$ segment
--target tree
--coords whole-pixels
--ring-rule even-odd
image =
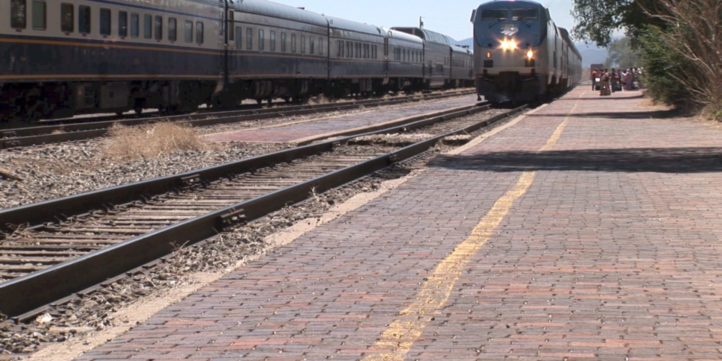
[[[617,30],[623,30],[634,39],[642,27],[655,21],[644,12],[644,7],[653,7],[656,0],[575,0],[573,14],[579,21],[573,31],[576,37],[594,42],[600,47],[604,47],[610,44],[612,40],[612,34]]]
[[[656,6],[643,6],[642,8],[648,16],[664,24],[664,28],[648,28],[648,35],[655,35],[661,45],[667,49],[678,58],[676,71],[669,72],[669,76],[677,81],[687,89],[691,96],[689,100],[693,103],[707,107],[711,112],[718,113],[722,108],[722,3],[718,0],[656,0]],[[649,37],[646,42],[650,41]]]
[[[625,69],[640,66],[641,62],[640,57],[637,50],[633,49],[631,42],[631,38],[625,37],[620,39],[612,41],[609,45],[608,48],[609,55],[605,63],[605,67],[610,68],[618,68]]]
[[[612,34],[619,29],[624,30],[631,39],[632,48],[637,49],[647,71],[646,80],[651,85],[650,92],[654,98],[682,107],[702,106],[717,117],[722,117],[722,1],[718,0],[575,0],[574,14],[580,21],[573,31],[576,36],[596,43],[601,46],[613,45]]]

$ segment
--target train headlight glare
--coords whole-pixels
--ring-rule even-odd
[[[486,57],[487,59],[491,59],[492,57],[492,52],[488,51],[487,53],[486,51]]]
[[[534,57],[534,53],[531,49],[527,51],[526,55],[528,60],[532,60]]]
[[[501,45],[502,50],[507,51],[511,50],[512,51],[517,49],[518,45],[516,41],[512,39],[506,39],[502,40]]]

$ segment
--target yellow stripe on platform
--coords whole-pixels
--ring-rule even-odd
[[[455,248],[453,252],[439,264],[423,285],[417,295],[415,300],[409,307],[402,311],[397,319],[392,322],[373,347],[378,352],[364,357],[362,361],[402,361],[422,334],[426,327],[438,313],[439,309],[444,306],[464,270],[474,256],[491,238],[498,227],[510,211],[515,201],[524,195],[534,182],[536,172],[524,172],[515,186],[494,203],[492,208],[472,231],[470,236]],[[539,152],[547,151],[557,143],[569,121],[569,117],[577,107],[577,102],[568,114]]]

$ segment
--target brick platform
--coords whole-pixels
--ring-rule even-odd
[[[440,156],[429,170],[354,212],[309,233],[288,246],[228,276],[164,311],[125,335],[86,354],[78,360],[230,361],[245,360],[667,360],[722,360],[722,130],[710,125],[668,117],[634,91],[601,99],[582,86],[556,102],[541,109],[459,155]]]

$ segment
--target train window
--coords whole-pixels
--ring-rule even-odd
[[[152,25],[153,19],[152,15],[145,14],[143,18],[143,35],[145,39],[152,39],[152,29],[153,31]]]
[[[286,46],[287,38],[287,34],[284,32],[282,32],[280,42],[281,40],[281,44],[280,46],[281,52],[285,53],[287,50],[287,44]]]
[[[242,27],[238,26],[236,27],[235,28],[235,41],[236,49],[241,49],[242,47]]]
[[[66,33],[70,33],[74,32],[74,4],[61,3],[61,31]]]
[[[323,39],[324,38],[318,38],[318,51],[319,55],[323,56],[324,55],[324,51],[325,45]]]
[[[191,21],[185,21],[184,30],[184,39],[186,43],[192,43],[193,41],[193,22]]]
[[[361,44],[359,43],[355,43],[355,57],[359,59],[362,57],[361,50]]]
[[[228,37],[229,41],[234,41],[235,37],[235,33],[232,30],[234,26],[235,23],[234,18],[234,11],[229,11],[228,14],[227,22],[227,26],[229,30],[228,33]]]
[[[252,50],[253,48],[253,28],[247,28],[246,33],[246,49],[248,50]]]
[[[88,6],[79,6],[78,21],[79,21],[78,28],[80,33],[87,34],[91,33],[91,8]]]
[[[128,35],[128,16],[127,12],[121,10],[118,14],[118,35],[123,38],[127,37]]]
[[[533,8],[529,9],[516,9],[512,10],[512,20],[514,21],[527,20],[536,20],[538,17],[538,10]]]
[[[337,56],[338,58],[342,58],[344,55],[344,48],[343,41],[339,40],[337,42]]]
[[[305,35],[301,35],[300,40],[300,50],[301,54],[305,54],[306,52],[306,37]]]
[[[297,51],[297,36],[294,32],[294,34],[291,34],[291,52],[295,54]]]
[[[11,27],[18,29],[22,29],[26,28],[27,24],[27,6],[25,0],[11,0]]]
[[[349,58],[351,58],[354,56],[353,47],[353,43],[349,41],[346,42],[346,47],[347,55],[345,55]]]
[[[34,30],[46,30],[47,24],[47,6],[45,0],[33,0],[32,5],[32,26]]]
[[[482,13],[482,20],[486,20],[503,21],[507,20],[508,16],[508,14],[507,10],[497,10],[491,9],[489,10],[483,10]]]
[[[315,52],[315,40],[312,36],[309,40],[310,40],[309,51],[310,54],[314,54]]]
[[[275,52],[276,50],[276,32],[274,31],[270,31],[270,51]]]
[[[139,14],[135,13],[133,13],[132,15],[131,13],[130,24],[130,33],[132,38],[137,38],[139,37],[140,29],[140,21]]]
[[[196,43],[200,45],[204,43],[204,23],[202,22],[196,22]]]
[[[265,31],[261,29],[259,29],[258,34],[258,50],[264,50],[265,48]]]
[[[379,46],[375,45],[373,47],[372,55],[373,59],[378,59],[378,47]]]
[[[159,41],[163,40],[163,17],[161,16],[155,16],[154,19],[154,28],[155,38],[158,42]]]
[[[101,35],[107,36],[111,35],[111,11],[110,9],[102,8],[104,9],[100,9],[100,31]]]
[[[168,40],[172,42],[178,41],[177,40],[177,19],[175,18],[169,18],[168,21]]]
[[[368,58],[367,59],[371,57],[370,44],[364,44],[364,58]]]

